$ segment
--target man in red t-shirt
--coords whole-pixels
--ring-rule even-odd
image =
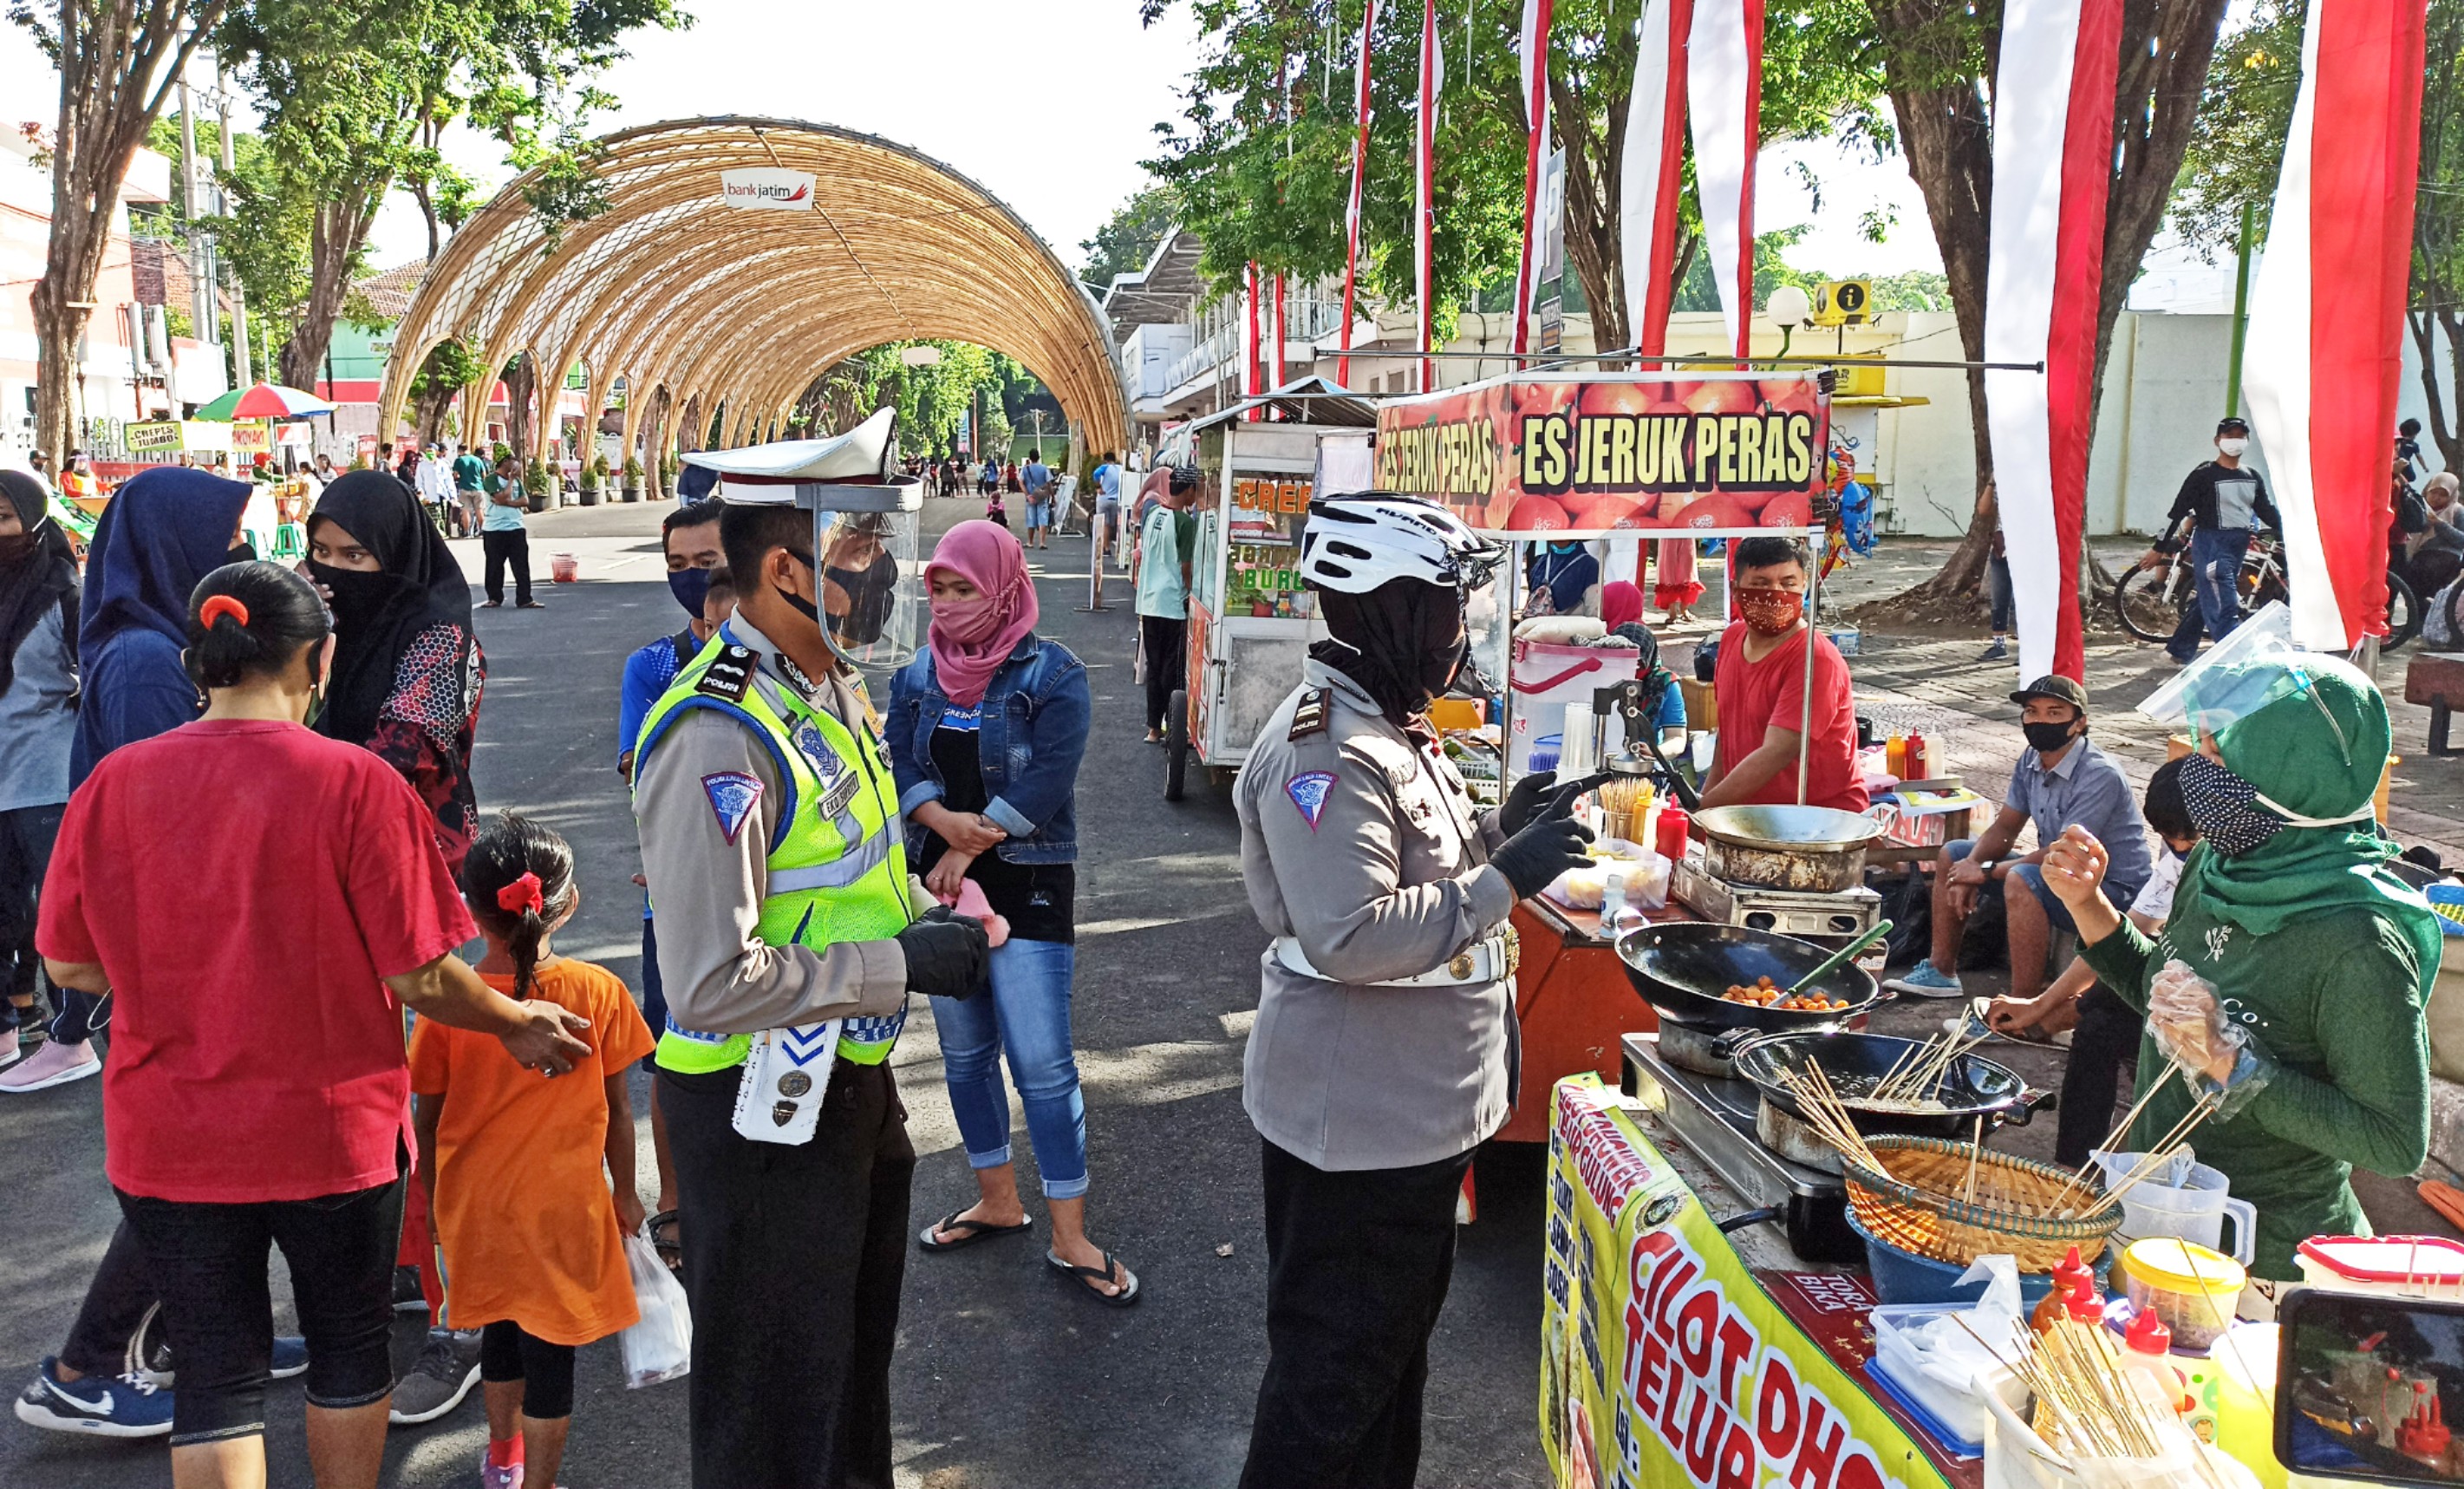
[[[1733,567],[1738,608],[1745,618],[1729,626],[1720,640],[1714,684],[1718,720],[1717,750],[1702,796],[1702,806],[1797,803],[1798,756],[1805,755],[1805,804],[1863,811],[1869,801],[1856,760],[1857,727],[1848,664],[1828,638],[1813,633],[1802,612],[1809,567],[1802,544],[1779,536],[1757,536],[1738,544]],[[1814,647],[1809,719],[1806,646]]]

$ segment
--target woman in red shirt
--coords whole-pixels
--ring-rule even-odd
[[[113,752],[70,801],[43,891],[37,943],[55,984],[116,998],[115,1053],[102,1077],[108,1174],[155,1275],[180,1374],[171,1436],[176,1486],[263,1483],[262,1404],[273,1343],[267,1247],[282,1247],[308,1345],[308,1446],[319,1489],[374,1489],[390,1398],[391,1271],[410,1138],[402,1006],[445,1024],[496,1034],[520,1062],[554,1075],[588,1051],[573,1034],[587,1023],[555,1005],[507,1000],[450,954],[474,933],[422,802],[377,755],[304,728],[333,655],[325,610],[306,581],[272,565],[252,562],[210,572],[190,597],[186,663],[209,702],[199,721]]]
[[[1802,611],[1809,573],[1806,550],[1796,540],[1775,536],[1749,537],[1736,546],[1732,573],[1742,620],[1727,627],[1719,643],[1713,689],[1719,724],[1714,761],[1702,793],[1702,806],[1797,803],[1799,755],[1804,756],[1805,804],[1862,812],[1870,803],[1856,759],[1857,726],[1849,668],[1831,640],[1811,631]],[[1808,645],[1814,649],[1809,705]]]

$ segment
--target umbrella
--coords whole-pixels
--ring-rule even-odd
[[[230,392],[198,409],[196,419],[226,422],[251,418],[294,419],[333,412],[333,405],[311,394],[286,386],[261,383],[249,388]]]

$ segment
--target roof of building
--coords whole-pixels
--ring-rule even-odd
[[[1206,285],[1197,270],[1202,247],[1197,236],[1176,225],[1167,233],[1141,270],[1116,275],[1103,296],[1103,305],[1116,342],[1123,340],[1139,324],[1187,321],[1190,308],[1205,295]]]
[[[415,259],[354,281],[353,290],[365,298],[376,312],[389,322],[398,322],[408,310],[429,266],[426,259]]]

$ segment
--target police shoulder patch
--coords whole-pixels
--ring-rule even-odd
[[[1324,771],[1311,771],[1294,775],[1284,788],[1313,833],[1316,829],[1323,815],[1331,789],[1337,780],[1335,773]]]
[[[1324,732],[1328,725],[1332,697],[1332,687],[1321,687],[1305,696],[1295,709],[1287,737],[1291,741],[1297,741],[1313,734]]]
[[[737,841],[764,789],[761,781],[750,773],[738,771],[721,771],[703,776],[702,785],[727,843],[732,846]]]
[[[751,649],[730,643],[713,660],[696,684],[696,691],[733,702],[741,703],[750,686],[757,655]]]

